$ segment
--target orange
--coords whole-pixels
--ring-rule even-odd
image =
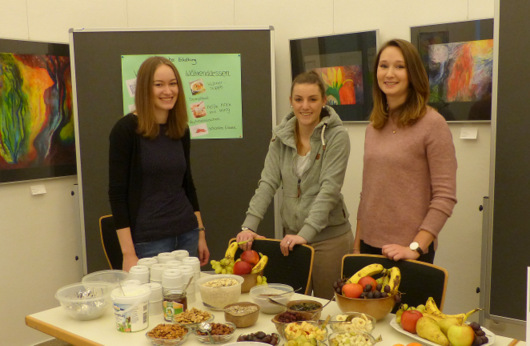
[[[417,342],[414,342],[407,344],[407,346],[422,346],[422,344]]]
[[[342,286],[342,292],[346,297],[353,298],[359,298],[363,291],[363,286],[357,283],[348,283]]]

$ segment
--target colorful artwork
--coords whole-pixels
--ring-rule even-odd
[[[321,75],[326,87],[327,103],[329,105],[353,105],[358,103],[362,103],[363,95],[362,70],[360,66],[353,65],[351,66],[341,66],[318,68],[314,69],[317,73]]]
[[[490,96],[491,90],[493,62],[493,39],[485,40],[436,44],[430,45],[428,50],[429,62],[429,79],[431,90],[431,95],[430,102],[471,102],[478,101]]]
[[[30,174],[30,178],[41,178],[60,175],[75,174],[75,154],[74,127],[72,113],[72,93],[69,57],[64,56],[0,53],[0,181],[24,180],[16,178],[19,171],[29,170],[41,172],[35,176]],[[58,173],[53,169],[57,166],[66,167],[65,174]],[[6,176],[3,172],[7,170],[13,173]]]

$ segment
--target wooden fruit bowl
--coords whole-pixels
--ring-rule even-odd
[[[368,299],[362,298],[349,298],[343,295],[339,294],[335,292],[335,298],[338,305],[340,309],[343,313],[354,312],[358,312],[366,314],[372,316],[377,320],[381,319],[391,312],[395,304],[395,296],[390,296],[383,298]]]
[[[257,277],[263,273],[258,273],[254,274],[249,274],[239,275],[244,278],[244,280],[241,287],[241,292],[244,293],[248,293],[252,287],[256,286],[257,284]]]

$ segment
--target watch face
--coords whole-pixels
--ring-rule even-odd
[[[410,249],[415,251],[416,250],[419,248],[419,243],[415,242],[412,242],[409,247],[410,247]]]

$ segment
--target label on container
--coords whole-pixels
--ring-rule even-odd
[[[185,308],[183,304],[178,302],[172,301],[168,301],[164,300],[163,303],[163,307],[164,317],[165,321],[170,322],[174,321],[173,320],[173,316],[174,316],[183,312]]]
[[[148,327],[148,302],[144,302],[137,304],[133,305],[129,304],[122,304],[114,303],[114,312],[116,320],[116,327],[118,331],[123,332],[134,332],[142,330]]]

